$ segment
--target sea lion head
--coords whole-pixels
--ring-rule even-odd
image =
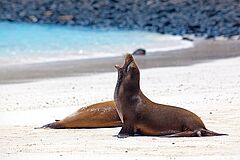
[[[120,65],[115,65],[116,70],[117,68],[118,74],[118,82],[119,86],[120,84],[124,86],[125,90],[127,88],[131,90],[135,90],[139,89],[140,73],[139,69],[132,55],[130,54],[126,54],[125,58],[124,63],[121,67]]]

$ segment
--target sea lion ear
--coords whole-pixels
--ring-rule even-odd
[[[119,65],[115,65],[115,67],[118,71],[121,67]]]

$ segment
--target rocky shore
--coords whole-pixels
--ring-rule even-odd
[[[240,0],[123,0],[125,1],[117,0],[36,0],[0,0],[0,21],[28,22],[32,23],[49,24],[60,24],[75,25],[105,28],[113,27],[127,29],[137,29],[161,33],[163,34],[184,35],[193,35],[207,38],[211,38],[219,36],[229,37],[235,37],[239,38],[240,32]]]

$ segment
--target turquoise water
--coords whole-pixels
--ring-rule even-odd
[[[77,59],[86,58],[105,57],[122,55],[127,52],[132,52],[138,48],[144,48],[148,51],[161,51],[189,47],[193,45],[188,42],[180,41],[181,37],[165,36],[154,33],[135,31],[125,31],[113,29],[105,30],[96,29],[80,27],[61,26],[51,25],[41,25],[20,23],[0,22],[0,63],[25,63],[60,60]]]

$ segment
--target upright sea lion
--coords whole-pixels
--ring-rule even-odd
[[[195,114],[185,109],[177,107],[155,103],[148,99],[142,92],[140,88],[140,72],[131,54],[127,54],[125,58],[125,63],[121,66],[117,65],[115,66],[118,72],[118,78],[117,83],[115,88],[114,99],[119,116],[123,124],[121,130],[118,135],[119,138],[123,138],[137,134],[142,135],[158,136],[177,137],[208,136],[212,136],[227,135],[217,133],[207,130],[204,124],[200,118]]]
[[[71,129],[78,128],[100,128],[113,127],[117,127],[122,126],[121,120],[120,119],[116,110],[114,101],[105,101],[107,102],[98,103],[82,108],[72,114],[61,120],[42,126],[41,128],[51,128],[56,129],[73,128]]]

